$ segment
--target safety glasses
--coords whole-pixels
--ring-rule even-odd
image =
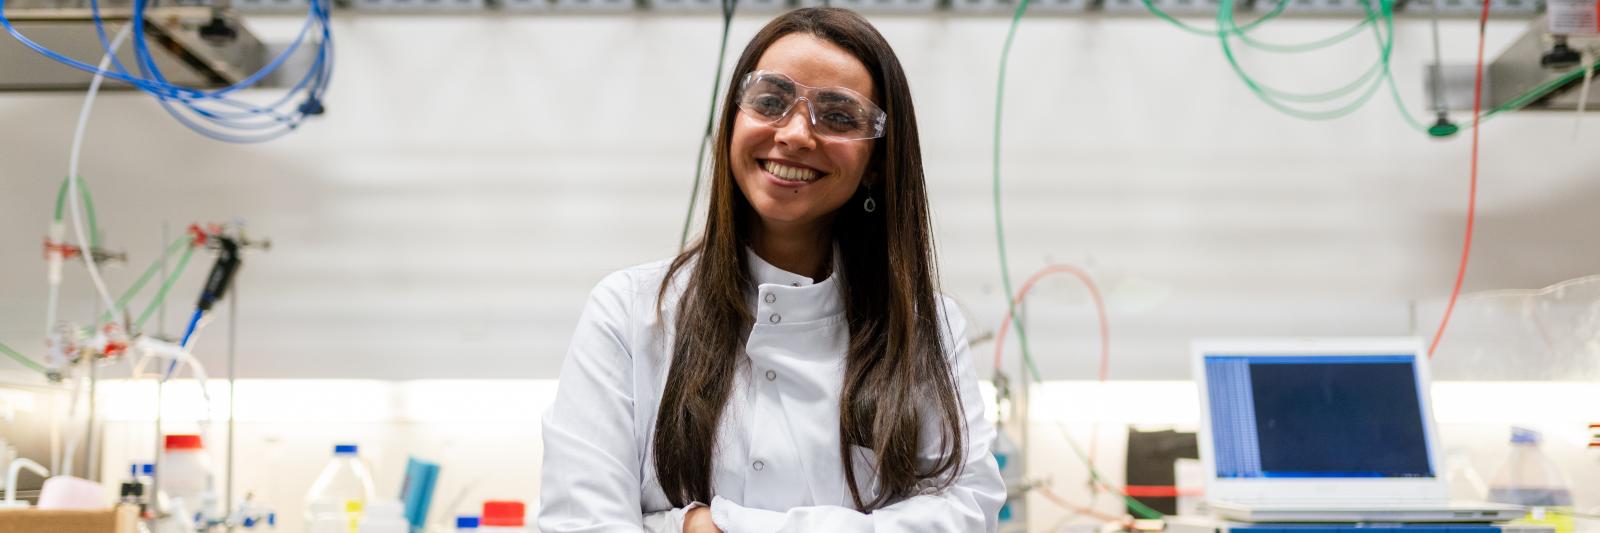
[[[807,102],[808,117],[812,132],[828,139],[844,141],[879,138],[885,135],[887,114],[863,95],[842,87],[812,87],[801,84],[780,73],[767,71],[754,71],[746,76],[739,86],[738,106],[743,112],[770,125],[775,125],[785,120],[801,101]]]

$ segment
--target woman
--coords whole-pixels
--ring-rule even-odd
[[[881,35],[859,15],[839,8],[793,10],[771,22],[753,38],[736,65],[715,141],[710,210],[701,239],[677,258],[611,274],[593,291],[567,356],[554,406],[544,419],[544,459],[539,527],[546,533],[576,531],[766,532],[771,531],[993,531],[1006,493],[988,446],[995,429],[984,420],[961,315],[937,294],[927,203],[912,99],[900,63]]]

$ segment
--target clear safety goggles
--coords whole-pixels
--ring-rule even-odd
[[[812,132],[828,139],[846,141],[878,138],[885,135],[887,114],[863,95],[844,87],[812,87],[801,84],[780,73],[768,71],[753,71],[740,84],[738,102],[739,108],[752,117],[773,126],[785,120],[801,101],[807,102],[808,117]]]

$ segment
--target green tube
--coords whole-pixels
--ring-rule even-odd
[[[160,259],[151,263],[151,264],[122,295],[116,302],[118,310],[126,308],[131,301],[158,272],[163,262],[184,247],[192,245],[192,236],[185,235],[176,240],[167,247]],[[101,322],[115,321],[114,310],[107,310],[102,316]]]
[[[1241,41],[1250,47],[1265,51],[1279,53],[1300,53],[1318,50],[1335,45],[1363,32],[1367,26],[1375,21],[1374,15],[1369,10],[1367,18],[1341,33],[1319,40],[1305,43],[1289,44],[1281,44],[1265,42],[1250,37],[1248,33],[1242,31],[1237,33]],[[1280,3],[1280,9],[1286,2]]]
[[[42,365],[22,355],[13,349],[3,344],[0,344],[0,352],[6,355],[20,364],[30,369],[43,374],[48,374],[48,369]]]
[[[88,235],[91,247],[98,247],[100,243],[100,233],[98,229],[97,219],[91,195],[87,186],[79,175],[76,180],[80,198],[83,200],[88,228]],[[53,218],[55,222],[59,223],[63,221],[69,184],[68,179],[63,179],[58,191]]]
[[[1187,32],[1203,36],[1214,36],[1227,33],[1240,34],[1251,31],[1263,24],[1275,18],[1285,10],[1288,4],[1287,0],[1281,1],[1268,13],[1242,27],[1227,29],[1204,29],[1193,26],[1180,20],[1154,5],[1151,0],[1141,0],[1146,9],[1159,18]]]
[[[1558,88],[1574,81],[1582,77],[1586,71],[1600,71],[1600,60],[1583,68],[1577,68],[1561,77],[1544,83],[1501,105],[1496,107],[1485,113],[1485,118],[1504,112],[1518,109],[1546,96],[1551,92]]]
[[[1386,56],[1383,62],[1383,76],[1398,112],[1409,126],[1424,133],[1431,133],[1429,127],[1414,117],[1408,110],[1393,78],[1390,62]],[[1384,45],[1382,36],[1374,26],[1373,36],[1380,49]],[[1382,14],[1387,25],[1392,29],[1392,11]],[[1363,1],[1362,5],[1370,17],[1374,15],[1370,3]]]
[[[1308,120],[1328,120],[1346,116],[1363,106],[1383,84],[1381,79],[1374,79],[1356,99],[1342,106],[1326,110],[1306,110],[1284,104],[1279,97],[1274,96],[1273,89],[1264,86],[1248,75],[1237,61],[1227,32],[1219,32],[1218,38],[1225,56],[1235,73],[1260,100],[1277,110],[1291,116]],[[1380,0],[1383,7],[1383,18],[1388,31],[1384,39],[1380,62],[1388,63],[1393,45],[1392,6],[1387,0]],[[1217,16],[1219,26],[1226,29],[1235,27],[1232,15],[1233,0],[1223,0]]]
[[[1021,0],[1018,4],[1005,40],[1000,61],[995,104],[992,169],[993,173],[993,198],[998,252],[1007,310],[1016,329],[1024,361],[1027,368],[1036,380],[1041,378],[1031,354],[1024,326],[1018,318],[1015,307],[1012,303],[1012,288],[1007,257],[1002,215],[1000,162],[1001,132],[1004,88],[1007,63],[1018,25],[1030,1]]]
[[[145,323],[151,318],[172,287],[179,278],[193,255],[195,248],[191,246],[187,248],[180,257],[176,266],[134,323],[134,331],[142,331]]]

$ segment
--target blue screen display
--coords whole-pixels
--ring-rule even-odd
[[[1344,478],[1433,477],[1413,355],[1356,356],[1280,356],[1208,355],[1205,359],[1217,475],[1221,478]]]

